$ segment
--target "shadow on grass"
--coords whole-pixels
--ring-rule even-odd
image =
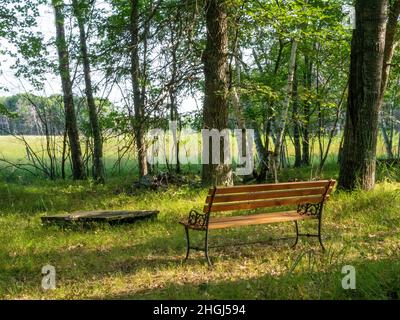
[[[2,258],[2,273],[0,277],[0,286],[3,292],[7,292],[10,284],[18,284],[19,290],[40,290],[41,277],[41,268],[45,265],[50,264],[56,268],[57,278],[60,283],[74,281],[79,282],[83,279],[91,279],[93,275],[97,279],[109,277],[116,274],[121,275],[131,275],[143,270],[147,272],[154,272],[167,268],[206,268],[206,262],[203,254],[192,252],[189,260],[184,262],[186,246],[183,228],[179,226],[174,228],[167,234],[163,234],[145,241],[134,244],[103,246],[99,244],[98,248],[88,248],[78,242],[71,246],[56,250],[39,251],[33,250],[29,252],[12,256],[4,254]],[[256,255],[251,248],[246,250],[240,249],[244,246],[265,246],[273,249],[286,250],[293,241],[291,237],[283,238],[270,238],[266,240],[254,241],[250,240],[240,244],[225,243],[224,234],[214,238],[214,243],[217,247],[210,252],[211,258],[222,263],[227,257],[231,259],[247,257],[255,259]],[[241,233],[236,232],[235,236],[245,239],[250,235],[245,231]],[[149,222],[141,222],[143,228]],[[125,232],[123,228],[115,231]],[[272,235],[278,237],[278,233]],[[57,237],[56,231],[53,236]],[[200,232],[199,236],[204,235]]]
[[[343,265],[339,264],[331,266],[330,270],[322,272],[314,271],[309,272],[305,271],[293,273],[288,272],[277,276],[268,274],[248,279],[241,279],[230,281],[208,281],[197,283],[190,282],[177,284],[176,281],[171,281],[161,288],[140,290],[128,293],[89,297],[89,299],[169,299],[235,299],[240,300],[249,299],[377,299],[400,300],[400,262],[397,258],[374,261],[369,260],[353,261],[346,263],[354,266],[356,271],[356,288],[347,290],[342,287],[342,282],[344,275],[341,271]]]

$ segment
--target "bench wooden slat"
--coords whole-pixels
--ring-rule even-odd
[[[308,215],[301,215],[295,211],[286,211],[288,212],[270,213],[258,214],[245,216],[246,219],[238,219],[235,217],[214,218],[210,218],[208,229],[220,229],[230,227],[263,224],[276,223],[280,222],[295,221],[316,218]]]
[[[277,190],[298,189],[307,188],[326,187],[330,180],[321,180],[319,181],[295,182],[280,183],[272,184],[245,185],[229,187],[218,187],[216,191],[216,195],[224,194],[241,193],[248,192],[271,191]],[[209,195],[212,195],[214,189],[209,189]]]
[[[265,216],[267,215],[272,217],[273,216],[280,216],[283,214],[292,214],[299,213],[295,210],[288,210],[290,211],[278,212],[261,212],[256,214],[238,215],[230,216],[210,217],[210,222],[221,222],[228,221],[245,220],[255,218],[261,216]]]
[[[286,198],[258,201],[239,202],[224,204],[213,204],[210,209],[210,212],[232,211],[235,210],[245,210],[261,208],[268,207],[280,206],[291,205],[296,205],[306,203],[320,203],[323,199],[322,195],[318,196],[311,196],[291,198]],[[209,209],[208,205],[203,207],[203,212],[207,213]]]
[[[250,193],[230,194],[216,195],[213,200],[213,203],[219,203],[240,201],[251,200],[269,199],[278,198],[292,197],[299,196],[322,195],[326,192],[326,188],[318,187],[319,188],[305,189],[283,190],[274,191],[270,192],[254,192]],[[206,203],[210,203],[211,199],[211,196],[207,196]]]
[[[307,215],[300,215],[297,211],[293,210],[294,211],[290,211],[267,213],[262,213],[250,215],[241,216],[219,217],[210,217],[209,225],[209,229],[223,228],[231,226],[240,225],[247,225],[246,221],[251,221],[250,225],[251,224],[262,224],[279,222],[288,221],[294,221],[308,219],[316,218],[315,216]],[[187,220],[184,219],[179,222],[183,225],[190,227],[195,227],[190,225],[189,225]]]

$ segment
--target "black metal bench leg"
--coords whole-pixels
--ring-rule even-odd
[[[207,262],[209,266],[212,266],[212,264],[209,258],[208,251],[208,229],[206,230],[205,239],[205,255]]]
[[[296,233],[296,238],[295,242],[292,246],[292,248],[295,248],[298,242],[299,236],[298,228],[298,224],[297,221],[294,221],[295,225]]]
[[[321,233],[321,226],[322,222],[320,217],[318,220],[319,220],[318,229],[318,239],[320,244],[323,251],[327,251],[326,250],[322,242]]]
[[[190,251],[190,245],[189,234],[189,230],[186,226],[185,228],[186,240],[187,247],[187,251],[186,254],[185,261],[188,259]]]

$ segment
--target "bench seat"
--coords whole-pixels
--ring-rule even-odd
[[[294,211],[289,211],[269,213],[261,213],[250,215],[235,216],[223,217],[210,217],[208,229],[220,229],[224,228],[242,226],[249,225],[266,224],[289,221],[295,221],[308,219],[315,218],[312,216],[298,213],[295,209]],[[193,227],[188,223],[187,219],[179,221],[181,224],[189,228]]]

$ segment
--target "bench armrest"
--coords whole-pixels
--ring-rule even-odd
[[[209,213],[202,213],[194,209],[191,209],[189,213],[188,220],[188,225],[194,228],[199,229],[207,229],[208,225],[209,217]]]
[[[322,210],[323,202],[319,203],[309,203],[299,204],[297,210],[297,212],[301,215],[306,215],[318,217],[320,216]]]

